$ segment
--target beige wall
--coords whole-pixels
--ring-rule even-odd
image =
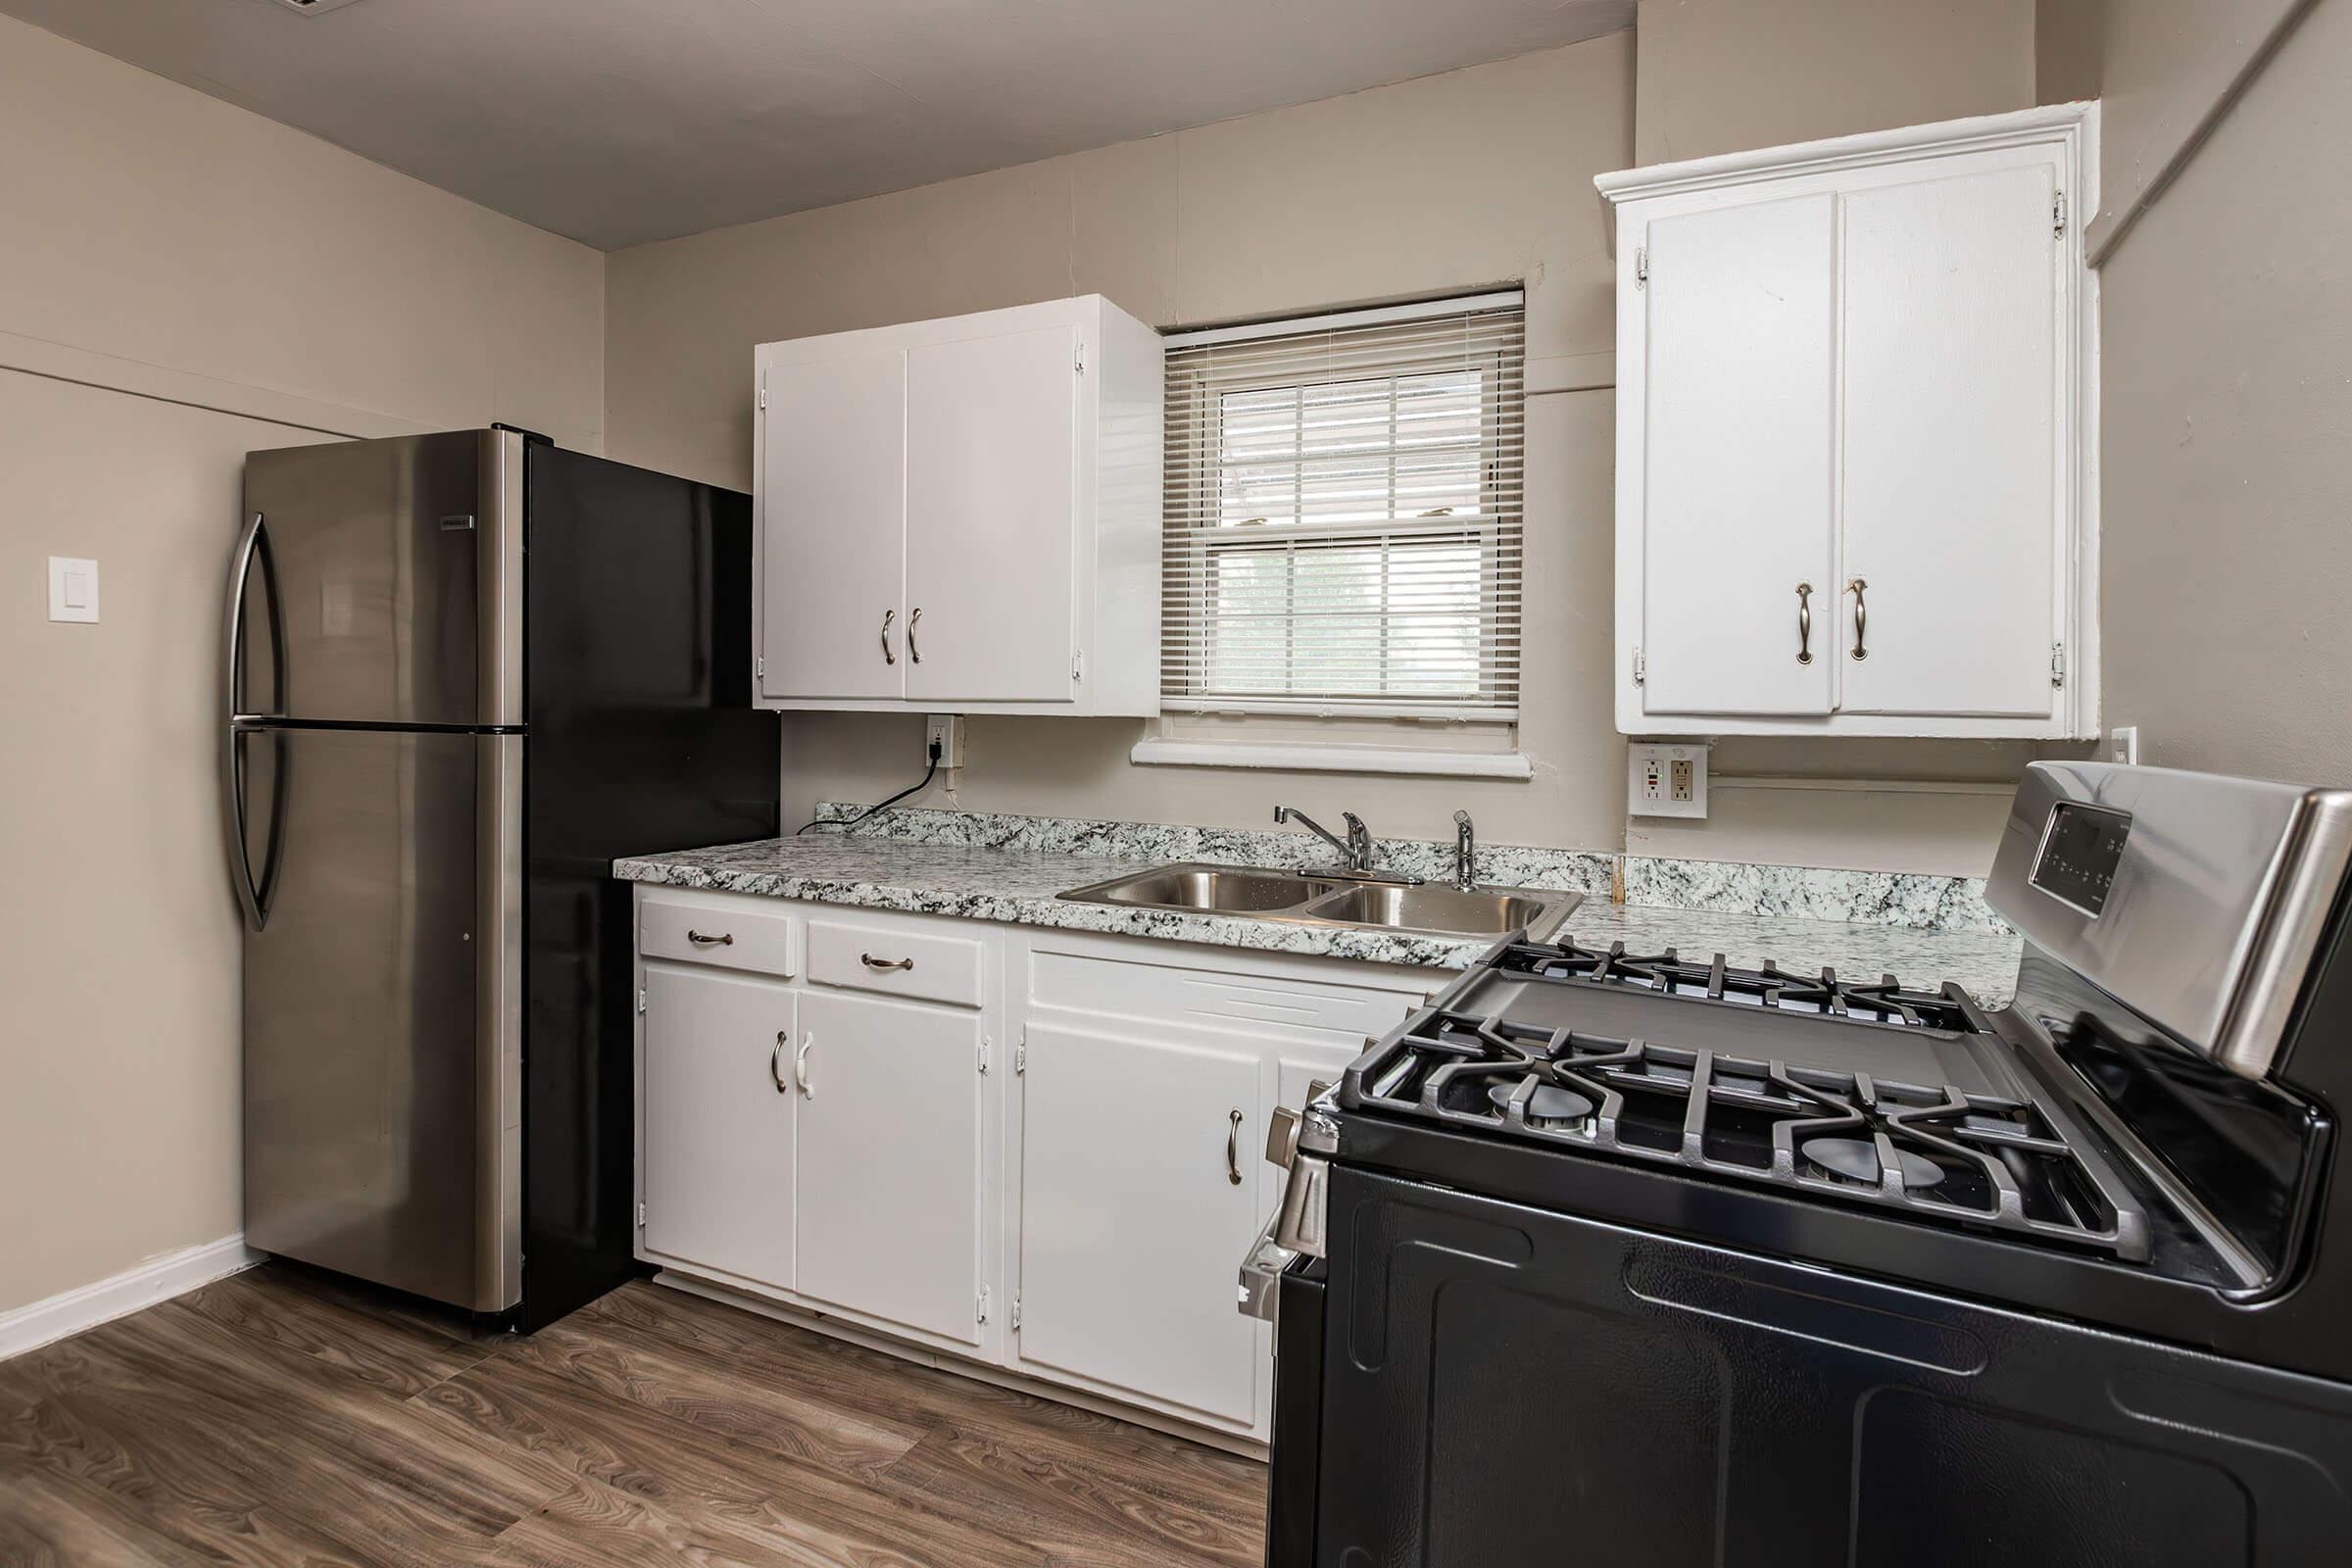
[[[215,742],[220,580],[235,525],[243,452],[324,437],[224,409],[346,432],[509,420],[592,450],[602,443],[602,256],[18,23],[0,18],[0,662],[9,672],[0,724],[0,1188],[14,1197],[0,1222],[0,1312],[238,1230],[238,927],[220,850]],[[96,626],[45,620],[45,556],[96,557],[104,617]]]
[[[1632,33],[1164,137],[612,254],[608,269],[608,419],[612,456],[743,486],[751,479],[750,348],[757,342],[1099,290],[1161,327],[1527,280],[1532,388],[1529,414],[1529,612],[1522,745],[1538,769],[1531,783],[1131,766],[1136,721],[974,719],[956,803],[971,808],[1258,826],[1277,801],[1360,811],[1381,834],[1445,838],[1453,808],[1467,807],[1493,841],[1963,873],[1984,870],[1999,822],[1983,790],[1853,789],[1855,779],[2012,782],[2029,747],[1728,744],[1717,753],[1718,772],[1836,778],[1836,790],[1720,790],[1706,824],[1627,823],[1623,749],[1610,710],[1613,283],[1592,175],[1636,162],[1636,121],[1656,97],[1690,153],[2026,105],[2033,101],[2032,12],[2025,0],[1944,5],[1779,0],[1726,5],[1647,0],[1637,54]],[[897,715],[795,715],[785,722],[786,809],[805,812],[817,799],[879,800],[920,771],[920,722]]]
[[[1636,147],[1639,163],[1649,164],[2028,107],[2034,102],[2034,0],[1640,0]]]
[[[2105,684],[2111,722],[2140,725],[2145,761],[2344,785],[2352,775],[2352,209],[2333,182],[2333,165],[2352,140],[2352,0],[2320,0],[2186,165],[2137,220],[2103,268]],[[2144,36],[2103,66],[2110,88],[2121,69],[2152,98],[2169,82],[2214,81],[2208,63],[2230,39],[2184,28],[2170,34],[2169,53]],[[2182,116],[2198,114],[2191,90],[2171,93]]]

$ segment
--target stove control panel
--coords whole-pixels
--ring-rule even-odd
[[[2132,818],[2129,812],[2074,802],[2053,805],[2028,880],[2029,884],[2095,920],[2103,913],[2131,829]]]

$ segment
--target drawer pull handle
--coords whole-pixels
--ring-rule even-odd
[[[1801,664],[1811,664],[1812,657],[1809,647],[1812,617],[1809,602],[1812,586],[1809,582],[1801,582],[1794,588],[1799,601],[1798,622],[1799,636],[1799,647],[1795,661]]]
[[[870,969],[881,971],[910,971],[914,965],[913,958],[907,957],[892,960],[879,959],[869,953],[860,953],[860,962]]]
[[[911,611],[906,630],[906,638],[908,655],[911,662],[919,664],[922,661],[917,640],[917,628],[923,610],[918,606]]]
[[[805,1034],[803,1042],[797,1049],[794,1058],[794,1081],[804,1098],[813,1100],[813,1088],[808,1069],[808,1054],[813,1043],[812,1037]]]
[[[1854,595],[1854,640],[1850,657],[1856,661],[1867,660],[1865,641],[1867,621],[1865,595],[1867,585],[1865,579],[1856,576],[1847,583],[1847,590]]]
[[[731,946],[734,940],[731,933],[721,933],[714,935],[708,935],[697,930],[689,929],[686,934],[690,942],[698,946],[708,947],[718,946]]]
[[[880,635],[881,648],[887,664],[896,665],[897,656],[891,641],[891,631],[897,613],[895,609],[886,611],[881,626]]]
[[[1244,1118],[1243,1112],[1237,1107],[1230,1111],[1226,1157],[1229,1185],[1240,1186],[1244,1178],[1239,1166],[1238,1155],[1239,1134]]]
[[[779,1030],[776,1035],[776,1043],[771,1053],[770,1071],[776,1092],[780,1094],[788,1093],[790,1086],[786,1080],[783,1058],[788,1036],[786,1031]]]

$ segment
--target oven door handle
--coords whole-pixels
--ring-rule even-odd
[[[1274,1234],[1280,1219],[1279,1212],[1268,1218],[1239,1268],[1238,1309],[1243,1316],[1271,1324],[1276,1318],[1281,1274],[1299,1255],[1278,1243]]]

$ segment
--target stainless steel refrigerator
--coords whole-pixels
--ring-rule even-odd
[[[627,891],[608,874],[616,855],[773,835],[777,828],[778,743],[773,715],[751,709],[751,521],[748,496],[561,450],[542,438],[506,427],[250,453],[229,573],[222,658],[221,787],[232,889],[243,911],[245,1239],[252,1247],[534,1328],[601,1294],[634,1271],[631,934]]]

